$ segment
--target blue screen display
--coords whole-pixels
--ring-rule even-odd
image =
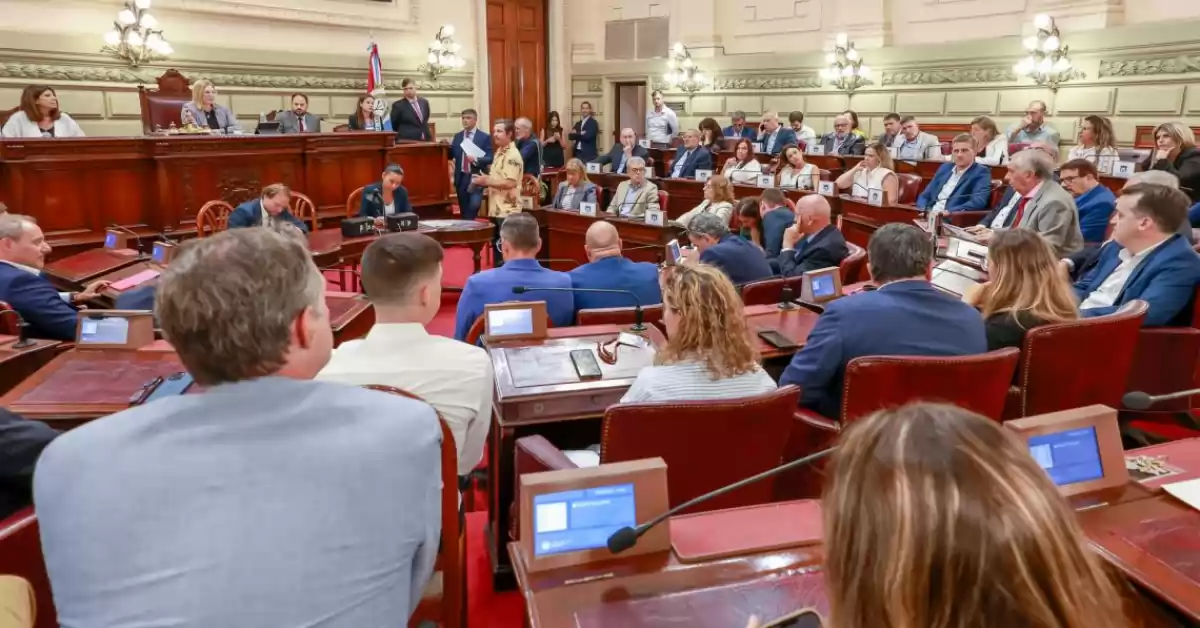
[[[533,496],[533,519],[535,556],[540,556],[605,547],[609,536],[623,527],[637,525],[633,483],[629,483]]]
[[[152,256],[152,260],[157,263],[161,264],[163,262],[165,254],[165,247],[159,245],[155,245],[153,249]]]
[[[106,234],[105,243],[105,248],[115,248],[117,245],[117,234],[110,232]]]
[[[1101,460],[1097,435],[1094,426],[1031,437],[1028,442],[1031,454],[1041,467],[1046,470],[1055,484],[1061,486],[1100,479],[1104,475]]]
[[[834,277],[830,274],[813,275],[811,281],[813,297],[828,297],[834,295]]]

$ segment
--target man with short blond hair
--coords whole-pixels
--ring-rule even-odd
[[[291,199],[291,189],[284,183],[275,183],[264,187],[259,197],[241,204],[229,216],[227,224],[228,229],[258,226],[272,227],[278,221],[288,222],[305,232],[309,231],[308,226],[291,213],[289,208]]]

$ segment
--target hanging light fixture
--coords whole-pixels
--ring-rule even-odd
[[[453,25],[447,24],[440,27],[434,41],[430,42],[426,62],[419,66],[418,70],[424,73],[432,80],[436,80],[445,73],[462,68],[465,64],[465,60],[459,55],[462,46],[453,40],[455,29]]]
[[[677,42],[673,48],[671,57],[667,60],[668,70],[664,75],[664,79],[670,88],[685,92],[690,95],[708,86],[711,82],[711,78],[702,73],[687,49],[681,42]]]
[[[822,78],[830,82],[834,87],[847,92],[851,92],[869,83],[870,68],[864,64],[862,57],[845,33],[839,33],[836,38],[835,50],[826,54],[826,62],[829,66],[821,71]]]
[[[152,0],[128,0],[119,12],[114,24],[114,28],[104,35],[104,45],[100,51],[109,54],[135,68],[144,63],[164,59],[173,52],[173,48],[164,38],[158,22],[148,11]]]
[[[1045,14],[1038,14],[1033,21],[1037,31],[1036,35],[1025,38],[1023,44],[1028,54],[1014,66],[1014,72],[1032,79],[1039,85],[1045,85],[1056,92],[1060,83],[1068,81],[1072,73],[1072,65],[1068,55],[1069,47],[1063,44],[1059,31],[1052,17]]]

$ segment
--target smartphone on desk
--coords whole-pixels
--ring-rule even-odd
[[[801,346],[794,342],[777,330],[771,329],[757,331],[759,337],[772,346],[778,349],[784,350],[793,349],[797,349]]]
[[[185,394],[194,382],[192,376],[186,372],[178,372],[167,376],[156,378],[148,383],[130,399],[130,406],[143,405],[158,399]]]

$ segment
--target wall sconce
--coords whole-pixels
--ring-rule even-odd
[[[164,59],[173,52],[173,48],[162,36],[162,30],[158,28],[158,22],[148,11],[152,0],[131,0],[126,2],[114,22],[114,28],[104,35],[104,45],[100,51],[109,54],[135,68],[144,63]]]
[[[1072,74],[1072,65],[1067,55],[1069,48],[1062,43],[1059,31],[1052,17],[1045,14],[1038,14],[1033,21],[1038,34],[1026,38],[1022,43],[1029,54],[1014,66],[1014,71],[1019,75],[1027,76],[1040,85],[1048,86],[1052,91],[1056,91],[1060,83],[1068,81]]]
[[[667,61],[668,70],[664,75],[664,79],[670,88],[685,92],[690,96],[711,84],[711,78],[704,75],[692,59],[689,51],[681,42],[677,42],[674,46],[671,57]]]
[[[826,61],[829,66],[821,71],[821,77],[838,89],[851,93],[860,87],[870,84],[869,76],[870,68],[863,63],[862,57],[845,33],[838,33],[836,40],[835,51],[826,54]]]
[[[417,68],[432,80],[436,81],[439,77],[447,72],[461,68],[465,65],[465,60],[458,56],[461,46],[453,40],[454,29],[453,25],[447,24],[440,27],[434,41],[430,43],[428,50],[427,61]]]

